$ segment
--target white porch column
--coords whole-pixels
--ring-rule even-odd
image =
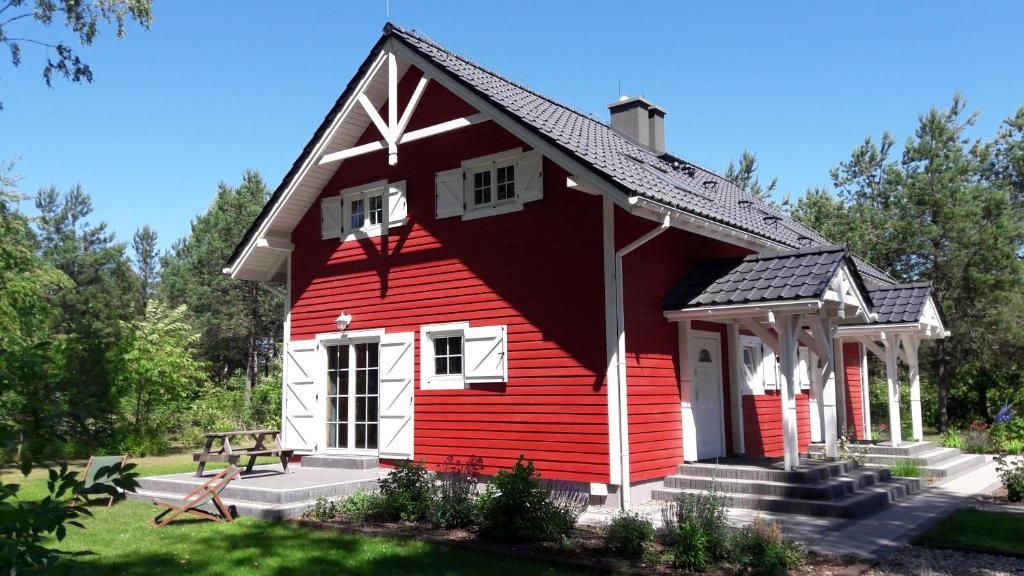
[[[869,391],[870,383],[867,354],[867,350],[863,344],[859,344],[860,374],[861,393],[863,432],[865,440],[872,441],[872,431],[871,414],[870,395]]]
[[[884,342],[888,400],[891,446],[897,446],[902,442],[900,414],[900,399],[898,377],[898,342],[897,337],[891,334],[883,334]]]
[[[743,397],[743,382],[745,378],[745,372],[742,354],[743,347],[740,341],[739,327],[735,324],[728,324],[727,329],[727,348],[730,360],[730,389],[733,450],[737,455],[745,453],[744,433],[742,407]]]
[[[798,360],[798,350],[797,333],[800,327],[801,315],[780,315],[775,324],[776,330],[779,335],[779,343],[781,362],[780,398],[782,414],[782,429],[784,445],[784,460],[785,470],[789,471],[797,467],[799,462],[797,428],[796,391],[799,387],[796,375]]]
[[[823,426],[826,458],[838,458],[838,433],[836,407],[836,389],[837,377],[835,369],[835,351],[831,334],[824,333],[820,338],[827,354],[823,371],[818,371],[816,365],[814,371],[819,373],[819,381],[824,380],[820,398],[823,408]]]
[[[808,353],[807,370],[810,383],[809,398],[809,403],[811,431],[811,437],[813,442],[824,442],[824,430],[825,418],[824,413],[825,407],[823,401],[823,390],[824,384],[821,372],[818,368],[819,357],[814,352],[809,350]]]
[[[849,425],[847,421],[847,403],[846,399],[847,391],[844,350],[842,340],[838,338],[833,339],[834,371],[834,376],[836,400],[836,409],[837,413],[836,424],[837,432],[840,437],[846,435],[847,427]]]
[[[908,380],[910,388],[909,397],[910,397],[913,440],[918,441],[923,441],[923,426],[921,406],[919,368],[918,357],[919,337],[912,335],[900,335],[908,367]]]
[[[691,324],[689,320],[678,321],[679,359],[679,372],[682,424],[682,432],[683,460],[689,462],[697,461],[696,426],[691,403],[692,391],[692,373],[690,363]]]

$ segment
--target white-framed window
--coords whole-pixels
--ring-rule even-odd
[[[386,181],[380,181],[341,190],[338,195],[321,199],[321,235],[323,239],[332,238],[341,238],[343,242],[356,239],[377,236],[388,233],[388,229],[403,225],[407,217],[406,188],[405,181],[390,183]]]
[[[421,326],[420,371],[421,389],[463,389],[474,383],[507,382],[507,354],[506,329],[505,325],[472,327],[466,322],[425,325]]]
[[[541,199],[543,195],[543,157],[536,151],[524,152],[519,148],[464,161],[459,168],[437,173],[435,177],[436,198],[435,213],[437,218],[460,216],[465,220],[522,210],[525,203]]]

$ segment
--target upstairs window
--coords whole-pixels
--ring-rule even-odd
[[[460,167],[435,173],[435,217],[440,218],[459,216],[466,220],[509,213],[523,209],[526,203],[543,199],[543,157],[536,151],[523,152],[520,148],[510,150],[464,161]]]
[[[323,239],[340,237],[344,241],[387,234],[387,230],[405,224],[407,214],[405,181],[391,183],[380,181],[342,190],[339,195],[326,197],[321,200],[321,235]]]

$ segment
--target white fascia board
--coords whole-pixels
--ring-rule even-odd
[[[331,125],[308,155],[299,170],[286,187],[285,191],[250,240],[229,271],[232,278],[239,278],[239,270],[249,255],[256,247],[257,240],[263,238],[267,233],[282,207],[288,203],[295,190],[311,168],[317,165],[320,157],[324,154],[324,150],[357,102],[359,95],[363,94],[367,86],[377,74],[387,60],[388,47],[386,45],[378,54],[374,62],[337,114]]]
[[[705,306],[673,311],[664,311],[664,316],[670,321],[686,320],[748,318],[766,317],[770,312],[776,314],[784,314],[814,312],[822,309],[823,301],[815,299],[805,299],[805,300],[751,303],[745,304]]]
[[[631,196],[628,200],[630,207],[629,212],[635,215],[657,220],[667,214],[671,217],[673,227],[707,237],[754,250],[761,253],[767,250],[792,250],[793,247],[767,239],[763,237],[680,210],[656,201],[637,196]]]

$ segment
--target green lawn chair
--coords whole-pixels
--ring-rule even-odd
[[[158,498],[154,499],[154,504],[167,508],[151,521],[151,525],[159,528],[166,525],[182,514],[190,514],[219,522],[232,522],[233,518],[229,508],[224,503],[218,496],[230,482],[241,473],[242,469],[233,464],[219,472],[208,481],[180,499],[168,499]],[[220,515],[210,513],[199,509],[203,505],[212,501]]]
[[[114,480],[119,476],[120,472],[127,460],[128,455],[115,455],[113,456],[96,456],[90,457],[83,475],[84,488],[87,489],[97,484],[114,485]],[[88,496],[84,494],[79,494],[75,496],[74,503],[80,498],[88,503]],[[108,509],[113,504],[115,497],[109,495],[107,505]],[[116,467],[116,471],[112,471],[108,470],[103,472],[102,477],[99,472],[105,468]]]

